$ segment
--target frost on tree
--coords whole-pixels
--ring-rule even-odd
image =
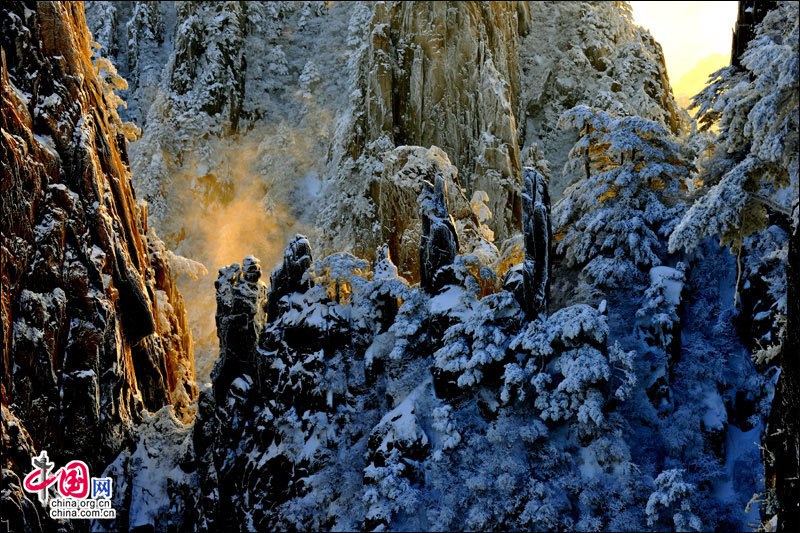
[[[447,200],[447,186],[442,176],[437,174],[434,179],[434,184],[425,183],[419,198],[420,210],[422,221],[422,232],[420,246],[420,282],[425,291],[434,295],[446,285],[453,281],[451,273],[447,268],[452,265],[459,250],[459,241],[454,222],[448,211]]]
[[[671,469],[663,471],[655,480],[656,489],[647,500],[646,510],[648,526],[653,527],[672,529],[678,531],[700,531],[704,529],[702,521],[693,511],[693,507],[698,504],[694,502],[694,496],[697,490],[695,485],[684,480],[684,469]]]
[[[670,385],[680,353],[681,345],[679,308],[685,281],[685,266],[680,262],[677,268],[662,266],[655,267],[650,270],[650,284],[643,295],[642,304],[636,314],[636,331],[646,346],[644,356],[649,362],[651,371],[646,378],[647,394],[652,405],[662,416],[671,411],[674,406],[672,391]]]
[[[583,275],[590,283],[605,287],[617,287],[643,277],[643,272],[662,263],[668,253],[663,241],[672,231],[683,208],[681,189],[691,170],[681,147],[660,124],[637,117],[617,118],[603,111],[582,105],[570,110],[561,117],[562,127],[576,127],[582,134],[570,153],[568,168],[581,167],[585,178],[567,189],[564,197],[553,209],[557,251],[565,256],[565,265],[580,267]]]
[[[739,328],[744,334],[758,364],[766,364],[779,354],[786,331],[786,271],[790,227],[796,223],[798,194],[798,130],[800,125],[797,50],[800,37],[797,2],[781,2],[765,16],[737,67],[728,67],[713,74],[708,85],[694,100],[698,119],[706,133],[705,152],[699,163],[701,178],[704,184],[698,191],[699,198],[684,216],[669,239],[669,249],[693,251],[707,237],[715,237],[738,256],[738,279],[734,298],[741,306]],[[716,135],[709,130],[715,124],[719,131]]]
[[[387,530],[398,513],[414,514],[422,499],[422,493],[420,489],[424,484],[424,473],[422,467],[430,449],[429,439],[420,424],[416,402],[420,389],[424,389],[424,383],[394,409],[388,412],[371,432],[369,437],[367,466],[364,470],[364,502],[366,506],[365,528],[372,531]]]
[[[513,340],[515,331],[525,319],[513,295],[505,290],[478,300],[468,297],[454,307],[454,314],[459,315],[454,324],[447,328],[442,338],[443,346],[434,353],[434,381],[438,395],[444,398],[455,398],[473,393],[476,388],[481,385],[498,389],[502,380],[504,366],[511,361],[508,347]],[[451,295],[452,288],[436,299]]]
[[[506,364],[501,399],[504,403],[529,399],[541,419],[553,423],[568,423],[576,429],[579,438],[587,440],[597,437],[610,428],[608,416],[614,405],[629,397],[636,380],[633,370],[633,352],[625,352],[616,343],[608,345],[609,328],[605,300],[598,309],[582,304],[561,309],[543,321],[539,320],[529,323],[510,343],[509,348],[517,355],[517,362]]]
[[[719,134],[709,136],[706,156],[701,165],[702,194],[683,218],[669,240],[670,249],[695,250],[706,237],[715,236],[738,256],[737,296],[741,293],[742,330],[749,335],[756,361],[763,365],[782,352],[781,344],[796,338],[783,313],[792,309],[790,276],[792,271],[790,234],[797,229],[800,110],[798,55],[800,32],[797,2],[780,2],[766,14],[736,66],[725,68],[712,75],[710,83],[694,100],[698,119],[705,129],[717,126]],[[779,530],[795,530],[799,521],[797,509],[798,433],[796,422],[798,405],[796,359],[794,352],[785,351],[767,429],[764,433],[767,492],[765,516],[773,516],[773,527]],[[789,266],[784,273],[781,264]]]
[[[569,150],[579,135],[577,130],[560,130],[554,127],[563,113],[577,104],[586,104],[619,115],[636,115],[663,125],[677,135],[687,126],[689,119],[673,96],[661,47],[646,29],[634,23],[631,5],[624,2],[530,2],[532,29],[521,43],[519,62],[527,124],[524,145],[537,143],[555,166],[560,168],[566,160]],[[559,198],[566,187],[581,177],[579,172],[570,172],[562,176],[554,175],[549,183],[552,197]],[[518,117],[518,125],[524,118]]]
[[[432,296],[398,278],[384,247],[371,273],[367,262],[343,252],[312,262],[305,275],[315,284],[285,297],[286,309],[260,331],[258,346],[258,377],[236,375],[221,403],[203,393],[195,426],[195,450],[205,502],[201,519],[222,529],[246,522],[254,529],[447,530],[507,529],[512,530],[647,530],[649,516],[662,528],[672,527],[673,515],[684,508],[684,486],[695,485],[698,500],[711,502],[692,512],[705,524],[735,524],[730,503],[718,504],[716,479],[728,482],[725,467],[710,452],[705,432],[710,421],[725,419],[724,393],[718,393],[723,365],[716,351],[700,361],[693,352],[683,352],[674,383],[677,412],[662,418],[648,405],[646,361],[617,345],[605,303],[596,308],[581,303],[526,321],[516,298],[508,290],[481,296],[477,280],[470,278],[462,255],[450,266],[456,281]],[[670,317],[679,285],[676,273],[659,266],[641,324],[661,324]],[[683,479],[654,481],[657,475],[677,464],[687,467]],[[400,307],[392,319],[383,311],[391,300]],[[686,513],[676,527],[692,524],[693,517]],[[448,388],[437,382],[437,372],[446,377]],[[646,512],[649,496],[654,493],[651,513]],[[710,401],[716,413],[705,413]],[[697,346],[706,355],[708,344]]]
[[[712,153],[701,169],[701,177],[706,185],[703,196],[689,209],[669,239],[670,249],[694,249],[704,237],[718,234],[723,245],[731,245],[734,251],[738,251],[746,237],[768,226],[768,212],[788,217],[797,200],[800,115],[799,111],[797,50],[799,45],[798,6],[797,2],[783,2],[767,14],[741,59],[741,68],[727,67],[713,74],[709,85],[693,99],[699,121],[705,130],[716,124],[720,133],[706,147]]]
[[[742,330],[751,332],[747,339],[755,361],[759,364],[771,362],[779,353],[786,330],[787,314],[788,309],[787,284],[788,244],[790,238],[786,231],[778,225],[774,224],[764,230],[745,239],[743,243],[741,266],[741,288],[740,292],[742,312],[739,317]]]

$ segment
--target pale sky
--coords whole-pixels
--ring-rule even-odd
[[[736,19],[738,2],[734,1],[701,2],[697,1],[632,1],[634,21],[648,30],[662,46],[672,87],[678,102],[684,104],[705,85],[707,75],[729,63],[731,47],[732,29]]]

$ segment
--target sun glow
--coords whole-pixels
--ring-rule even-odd
[[[685,1],[632,1],[634,22],[650,31],[663,48],[668,72],[674,93],[678,102],[685,107],[693,95],[703,88],[709,74],[729,64],[733,26],[736,20],[738,1],[707,2]]]

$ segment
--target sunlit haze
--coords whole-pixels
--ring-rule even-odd
[[[704,86],[710,73],[728,64],[730,59],[732,29],[736,19],[738,1],[711,2],[633,1],[631,2],[635,22],[649,30],[658,42],[662,45],[669,75],[675,96],[684,107],[691,97]]]

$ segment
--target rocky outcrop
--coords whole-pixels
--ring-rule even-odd
[[[529,151],[523,171],[522,201],[523,213],[521,242],[520,261],[503,272],[503,289],[512,293],[529,319],[534,319],[548,312],[553,262],[551,257],[553,236],[550,212],[549,179],[550,175],[547,161],[540,157],[537,147],[533,145]],[[496,263],[499,271],[514,255],[506,254]]]
[[[421,239],[419,247],[420,261],[420,286],[430,294],[435,294],[446,285],[455,280],[452,275],[448,275],[448,267],[452,266],[459,249],[459,242],[454,223],[448,209],[447,200],[447,187],[442,175],[435,175],[433,184],[426,182],[419,200],[422,223]]]
[[[212,373],[218,394],[218,400],[224,399],[233,376],[243,373],[253,376],[256,367],[255,352],[258,335],[266,318],[267,287],[261,280],[261,269],[259,261],[251,255],[243,259],[241,267],[236,263],[220,270],[218,279],[215,284],[217,301],[216,321],[220,344],[220,353]]]
[[[368,169],[388,150],[405,145],[441,148],[459,171],[459,186],[468,198],[477,190],[488,192],[488,207],[495,217],[488,224],[499,240],[507,238],[519,224],[521,213],[519,190],[520,172],[519,119],[521,109],[518,46],[530,23],[529,7],[523,2],[482,3],[478,2],[382,2],[374,5],[367,39],[355,79],[359,92],[353,103],[353,119],[341,131],[333,161],[339,175],[331,186],[342,191],[342,203],[357,202],[358,189],[369,191],[374,184]],[[344,234],[354,236],[358,247],[365,247],[365,256],[372,253],[381,236],[343,227]],[[332,227],[327,239],[337,243],[337,227]],[[368,218],[355,224],[369,224]]]
[[[174,287],[168,260],[159,253],[155,237],[148,237],[147,210],[136,201],[128,170],[125,134],[129,131],[116,114],[116,98],[108,79],[98,73],[108,65],[93,60],[82,4],[44,2],[29,6],[17,2],[0,8],[0,83],[2,134],[0,141],[0,211],[3,220],[0,241],[1,312],[0,387],[4,409],[15,414],[28,431],[33,449],[48,449],[56,463],[66,458],[82,458],[98,473],[127,442],[143,408],[154,410],[173,403],[182,413],[196,395],[191,344],[182,300]]]
[[[327,384],[324,376],[345,363],[340,350],[346,350],[347,341],[338,332],[347,332],[347,325],[325,288],[310,282],[311,246],[304,236],[298,235],[287,245],[283,262],[272,271],[266,320],[258,323],[258,330],[253,329],[256,303],[264,304],[252,290],[240,295],[222,279],[218,284],[218,330],[225,357],[218,362],[213,377],[213,396],[207,391],[202,394],[194,435],[196,455],[204,459],[199,466],[203,495],[201,523],[233,530],[251,527],[286,528],[290,522],[276,509],[290,498],[309,493],[310,488],[296,473],[311,475],[318,468],[310,458],[297,455],[295,446],[308,434],[324,439],[323,426],[334,406],[344,401],[341,388]],[[281,423],[293,419],[305,427],[292,436]],[[228,279],[238,265],[221,270],[222,278]],[[263,503],[256,506],[251,505],[252,497]],[[353,359],[346,364],[357,366],[359,361]],[[249,283],[257,282],[252,274]],[[298,416],[311,423],[307,426]]]
[[[459,184],[458,170],[439,147],[401,146],[383,154],[381,177],[371,184],[370,196],[375,205],[377,221],[380,225],[380,244],[386,243],[401,275],[412,283],[420,280],[419,246],[422,235],[422,217],[418,202],[426,182],[432,184],[438,175],[445,185],[447,209],[459,239],[457,252],[476,255],[483,266],[497,261],[499,253],[493,243],[495,236],[485,223],[492,218],[492,213],[486,205],[489,196],[483,191],[474,191],[472,201],[468,200]]]
[[[270,285],[268,296],[267,321],[274,322],[283,312],[289,308],[289,303],[283,298],[297,292],[303,292],[313,286],[313,281],[307,278],[306,273],[311,265],[312,259],[310,244],[307,238],[302,235],[297,235],[289,244],[284,252],[283,262],[273,271],[270,277]]]
[[[0,465],[2,469],[2,478],[0,482],[0,516],[10,531],[25,531],[38,532],[42,531],[42,515],[39,502],[23,490],[23,482],[24,476],[29,470],[31,466],[30,459],[36,455],[36,451],[29,435],[24,427],[16,416],[2,403],[0,417],[0,435],[2,435],[2,461]]]
[[[358,90],[352,100],[352,118],[342,123],[333,154],[334,175],[320,215],[324,248],[333,250],[351,245],[359,255],[369,256],[380,243],[403,240],[403,224],[394,235],[386,224],[385,209],[386,156],[404,145],[433,146],[445,153],[457,171],[457,186],[468,199],[479,190],[486,194],[485,204],[493,216],[485,223],[494,234],[498,249],[518,232],[522,219],[522,149],[537,144],[555,169],[550,187],[554,200],[580,176],[560,173],[578,132],[558,130],[558,118],[574,105],[584,103],[622,115],[639,115],[666,125],[673,133],[683,130],[685,117],[672,96],[661,48],[647,32],[633,23],[629,7],[622,3],[560,2],[447,3],[383,2],[374,5],[367,38],[353,81]],[[411,209],[397,216],[404,203],[393,202],[394,219],[412,219]],[[394,253],[403,273],[407,264],[401,254]],[[418,274],[411,269],[411,280]]]
[[[531,319],[543,313],[546,315],[549,297],[550,279],[552,271],[551,255],[552,229],[550,218],[550,202],[546,177],[534,168],[526,167],[523,171],[523,225],[525,258],[522,264],[523,288],[524,295],[520,304]]]

